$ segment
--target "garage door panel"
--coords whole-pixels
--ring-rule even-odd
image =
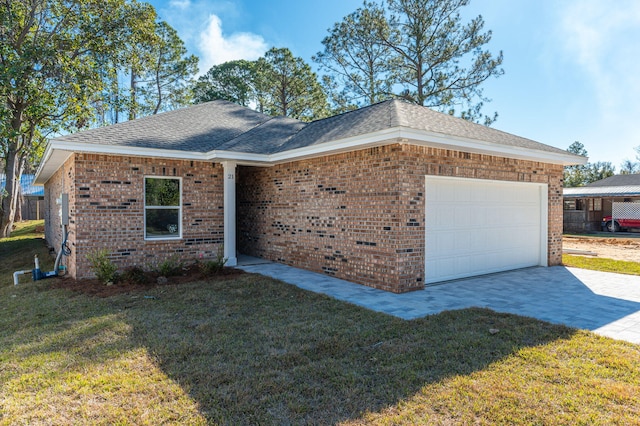
[[[546,229],[545,215],[546,203],[542,195],[546,185],[491,181],[474,179],[426,177],[426,219],[425,272],[427,283],[542,264],[542,231]]]

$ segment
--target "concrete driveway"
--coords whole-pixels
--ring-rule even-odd
[[[556,266],[547,268],[536,267],[448,282],[428,287],[424,290],[398,295],[311,272],[253,258],[241,257],[238,268],[272,277],[308,290],[326,294],[337,299],[409,320],[444,311],[475,307],[485,307],[497,311],[532,317],[550,322],[593,331],[599,334],[640,344],[640,277]]]

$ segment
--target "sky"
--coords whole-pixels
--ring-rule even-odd
[[[498,112],[499,116],[494,128],[564,149],[576,141],[583,143],[592,162],[608,161],[618,170],[625,159],[636,161],[636,147],[640,147],[640,0],[617,0],[613,2],[598,0],[471,0],[469,5],[461,9],[461,15],[467,21],[481,14],[485,22],[484,30],[492,30],[492,40],[486,47],[495,54],[502,50],[504,75],[484,83],[484,95],[493,100],[484,106],[483,112],[488,115]],[[362,5],[362,0],[150,0],[160,17],[176,29],[190,52],[200,57],[200,74],[204,73],[213,65],[236,59],[255,60],[271,47],[286,47],[317,70],[311,56],[322,50],[321,42],[332,25]]]

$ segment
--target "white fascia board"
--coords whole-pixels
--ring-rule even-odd
[[[35,177],[34,184],[39,185],[44,185],[50,178],[74,152],[83,153],[114,155],[125,155],[162,158],[194,160],[206,160],[206,155],[205,153],[137,147],[111,145],[91,144],[72,142],[61,142],[53,140],[48,144]]]
[[[206,160],[213,161],[233,161],[240,165],[244,165],[268,167],[273,166],[273,163],[269,155],[263,154],[248,153],[214,150],[206,153]]]
[[[76,152],[85,152],[95,154],[124,155],[180,159],[195,160],[206,160],[206,153],[199,152],[175,150],[117,145],[91,144],[72,142],[58,142],[52,141],[50,145],[51,149],[58,149]]]
[[[50,176],[45,179],[46,180],[41,181],[41,176],[45,167],[48,162],[51,155],[52,147],[51,149],[51,144],[47,144],[39,165],[36,171],[34,179],[34,185],[43,185]]]
[[[585,157],[576,156],[570,153],[558,153],[493,143],[479,140],[441,134],[410,129],[403,129],[401,132],[404,138],[419,142],[425,146],[496,156],[555,164],[566,166],[567,165],[586,164],[589,158]]]
[[[367,134],[286,151],[268,156],[275,163],[279,163],[294,160],[354,150],[383,145],[395,140],[430,147],[460,151],[532,161],[562,165],[585,164],[589,159],[577,157],[569,153],[564,154],[503,145],[477,140],[446,135],[412,129],[402,126]]]
[[[210,161],[213,160],[234,160],[239,163],[244,162],[252,164],[257,163],[270,163],[269,156],[264,154],[256,154],[214,150],[207,152],[188,151],[141,147],[135,147],[119,145],[110,145],[64,142],[57,143],[53,140],[47,149],[59,149],[76,152],[85,152],[97,154],[118,155],[124,155],[159,158],[167,158],[185,160]]]
[[[80,152],[95,154],[139,156],[146,157],[201,161],[215,161],[232,160],[241,165],[263,166],[264,167],[272,165],[267,155],[239,153],[223,151],[199,152],[136,147],[117,145],[108,145],[50,141],[46,149],[36,175],[34,184],[43,185],[74,152]]]

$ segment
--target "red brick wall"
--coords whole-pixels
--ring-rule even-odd
[[[434,175],[545,183],[549,186],[549,265],[559,264],[561,259],[562,209],[562,166],[395,143],[387,146],[293,162],[266,168],[240,166],[238,172],[238,251],[391,291],[402,292],[422,288],[424,280],[424,175]],[[70,244],[73,252],[67,260],[69,273],[77,278],[92,276],[86,254],[98,248],[108,248],[113,260],[122,267],[137,265],[147,268],[173,256],[189,261],[201,256],[214,257],[223,242],[223,175],[221,165],[212,163],[75,153],[46,183],[46,239],[58,251],[61,239],[58,206],[54,203],[62,191],[70,194]],[[144,241],[144,176],[182,176],[183,238],[179,240]]]
[[[370,149],[274,166],[269,168],[240,167],[238,173],[238,247],[240,252],[261,257],[338,277],[392,291],[397,290],[398,258],[396,251],[398,244],[400,198],[398,190],[399,176],[398,161],[399,149],[397,145]]]
[[[70,190],[72,249],[69,272],[77,278],[93,276],[86,255],[97,249],[105,248],[110,251],[112,260],[122,268],[136,265],[148,269],[171,257],[178,258],[186,262],[202,257],[214,257],[223,243],[223,180],[222,167],[218,164],[204,162],[88,154],[75,154],[47,183],[45,187],[49,199],[58,197],[60,177],[73,176],[75,183]],[[182,239],[144,241],[144,180],[145,176],[174,176],[182,178]],[[51,218],[49,228],[53,230],[60,226]],[[51,244],[56,238],[49,238],[50,230],[47,237]]]
[[[60,212],[61,207],[58,202],[62,193],[69,194],[70,213],[73,214],[73,207],[75,200],[75,193],[73,190],[73,183],[75,176],[74,159],[72,155],[64,164],[60,169],[58,169],[45,185],[45,238],[49,246],[55,250],[56,256],[60,250],[62,241],[62,232]],[[66,266],[69,274],[75,277],[76,269],[75,261],[76,255],[74,250],[69,256],[63,256],[61,260],[61,264]],[[75,239],[75,223],[70,217],[68,245],[73,246]]]
[[[403,292],[422,288],[424,284],[424,236],[425,206],[424,193],[425,175],[434,175],[545,183],[549,184],[549,265],[559,264],[561,257],[562,209],[562,167],[541,163],[409,145],[397,144],[283,164],[268,168],[240,167],[238,174],[238,247],[240,252],[319,272],[393,292]]]

